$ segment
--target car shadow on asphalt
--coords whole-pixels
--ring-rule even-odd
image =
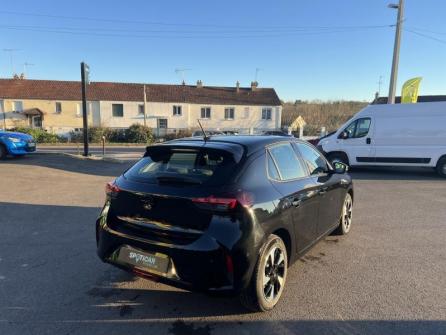
[[[356,167],[350,169],[349,173],[353,178],[355,180],[393,180],[410,181],[414,181],[418,180],[423,181],[435,180],[440,181],[446,181],[446,179],[441,177],[437,174],[433,168],[397,167]]]
[[[105,281],[90,289],[85,293],[95,301],[95,305],[107,308],[112,308],[116,309],[116,315],[123,319],[140,317],[146,320],[168,318],[214,317],[246,314],[250,312],[241,305],[237,297],[225,294],[193,292],[182,290],[172,288],[162,284],[155,284],[151,283],[150,287],[141,288],[141,284],[150,283],[127,272],[116,269],[110,269],[113,279],[109,282]],[[142,281],[135,289],[132,283],[138,280]],[[153,285],[159,286],[159,289],[153,289]],[[126,286],[130,283],[132,287]]]
[[[0,160],[0,166],[5,165],[23,165],[38,166],[52,169],[56,169],[71,172],[91,175],[104,176],[119,176],[129,167],[135,163],[131,161],[125,162],[115,162],[96,160],[88,160],[74,157],[55,154],[33,154],[25,156],[13,157],[8,156],[5,160]]]

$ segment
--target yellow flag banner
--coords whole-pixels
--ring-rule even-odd
[[[419,86],[422,79],[422,77],[418,77],[407,80],[402,87],[401,103],[416,103],[418,98],[418,96]]]

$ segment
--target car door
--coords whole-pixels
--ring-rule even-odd
[[[267,153],[268,175],[273,185],[279,192],[282,196],[279,205],[281,209],[285,208],[290,209],[293,223],[296,245],[296,252],[301,253],[311,245],[317,236],[317,223],[318,213],[317,186],[314,182],[312,177],[308,175],[308,172],[303,163],[298,157],[290,142],[286,141],[267,147]]]
[[[372,137],[373,129],[372,118],[368,117],[360,118],[353,121],[341,132],[339,134],[337,141],[339,142],[341,150],[347,154],[351,165],[366,165],[372,162],[374,155],[375,155]]]
[[[329,230],[338,224],[341,212],[341,209],[345,194],[345,189],[342,184],[342,180],[341,175],[330,173],[330,169],[328,163],[322,154],[310,145],[303,142],[294,142],[304,162],[313,181],[316,185],[319,207],[318,212],[317,237],[323,235]]]

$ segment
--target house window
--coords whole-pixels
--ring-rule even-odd
[[[268,107],[264,107],[266,108],[262,108],[262,120],[271,120],[272,118],[272,108]]]
[[[232,107],[230,108],[225,108],[224,112],[225,114],[225,119],[228,120],[233,120],[234,118],[235,110],[236,109]]]
[[[13,101],[12,105],[12,110],[15,112],[22,112],[23,110],[23,102],[21,101]]]
[[[181,116],[182,114],[182,106],[176,105],[174,105],[173,108],[173,116]]]
[[[143,104],[139,104],[138,107],[138,115],[144,115],[144,106]]]
[[[115,117],[123,117],[123,104],[112,104],[112,116]]]
[[[60,114],[62,111],[62,103],[60,102],[56,102],[55,105],[56,113]]]
[[[201,110],[201,117],[202,119],[211,118],[211,108],[209,107],[202,107]]]
[[[167,119],[158,119],[158,127],[161,129],[167,129]]]

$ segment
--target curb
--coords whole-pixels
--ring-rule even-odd
[[[38,152],[34,152],[33,155],[53,155],[64,156],[73,158],[81,160],[103,161],[105,162],[124,163],[128,163],[132,161],[133,159],[126,160],[117,158],[92,155],[86,157],[82,155],[68,153],[58,152],[48,152],[50,151],[44,152],[40,151]],[[137,160],[137,158],[136,158],[133,160]]]

